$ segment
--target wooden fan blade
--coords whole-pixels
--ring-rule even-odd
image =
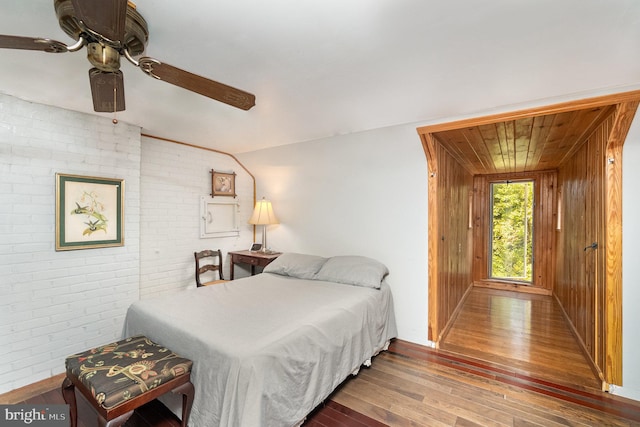
[[[36,38],[16,36],[6,35],[0,35],[0,48],[20,49],[29,50],[36,50],[55,53],[67,52],[68,50],[65,44],[57,41],[43,38]]]
[[[83,22],[86,27],[95,32],[113,41],[123,41],[125,30],[125,24],[127,8],[127,0],[72,0],[77,19]]]
[[[152,58],[144,57],[139,60],[139,67],[147,74],[158,79],[172,84],[243,110],[248,110],[255,105],[255,95],[230,86],[217,82],[160,62]]]
[[[124,88],[123,73],[119,70],[115,72],[104,72],[96,68],[91,68],[89,72],[90,83],[94,107],[95,112],[111,112],[124,111],[125,107]]]

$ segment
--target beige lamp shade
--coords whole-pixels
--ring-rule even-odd
[[[256,204],[252,215],[248,222],[250,224],[259,225],[278,224],[279,222],[274,213],[271,202],[263,198],[259,201]]]
[[[274,213],[271,202],[263,198],[256,203],[253,214],[249,220],[249,224],[259,225],[263,225],[262,244],[260,252],[265,253],[272,253],[267,247],[267,225],[272,224],[278,224],[279,222]]]

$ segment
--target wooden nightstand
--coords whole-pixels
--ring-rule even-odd
[[[251,266],[251,275],[255,275],[255,267],[265,267],[279,256],[282,254],[279,252],[268,254],[264,254],[260,252],[254,252],[247,250],[240,251],[228,252],[231,256],[230,275],[230,280],[234,280],[234,264],[246,264]]]

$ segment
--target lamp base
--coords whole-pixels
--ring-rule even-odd
[[[258,252],[266,255],[269,254],[277,253],[276,252],[272,250],[267,248],[267,226],[266,223],[263,227],[262,242],[262,246],[260,250]]]

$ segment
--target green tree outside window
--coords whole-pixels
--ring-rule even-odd
[[[490,277],[495,278],[531,282],[533,273],[533,225],[534,185],[533,181],[518,181],[520,182],[491,183],[492,207]]]

